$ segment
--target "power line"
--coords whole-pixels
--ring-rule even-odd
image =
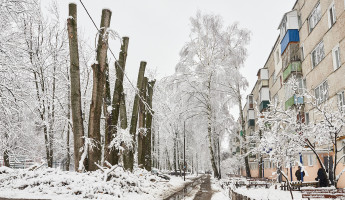
[[[151,112],[152,115],[152,108],[146,103],[137,90],[137,89],[131,81],[125,72],[122,68],[122,67],[118,61],[118,60],[113,52],[109,46],[108,44],[108,48],[113,57],[114,57],[115,61],[115,65],[117,64],[130,84],[133,88],[135,92],[143,103],[144,103],[145,107],[148,108],[149,112]],[[95,27],[98,32],[100,31],[95,22],[89,13],[86,7],[83,3],[82,0],[79,0],[87,14]],[[123,85],[123,82],[122,83]]]

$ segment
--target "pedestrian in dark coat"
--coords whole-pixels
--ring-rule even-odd
[[[304,176],[305,176],[305,172],[303,172],[305,171],[301,172],[301,168],[302,167],[298,166],[298,169],[295,173],[295,175],[298,181],[301,181]]]
[[[319,168],[318,173],[317,171],[317,176],[316,180],[320,181],[319,182],[319,186],[322,187],[328,187],[328,183],[327,179],[326,172],[323,168]]]

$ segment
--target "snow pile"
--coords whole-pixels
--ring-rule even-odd
[[[137,199],[161,199],[157,197],[162,195],[167,192],[173,191],[174,185],[178,186],[183,185],[183,181],[180,177],[179,180],[175,179],[172,184],[142,169],[135,169],[133,173],[124,171],[122,167],[118,167],[113,171],[109,173],[105,179],[105,174],[99,170],[94,172],[80,173],[62,171],[58,169],[48,168],[42,168],[32,171],[24,169],[11,169],[2,167],[0,170],[0,197],[24,198],[35,197],[54,199]]]

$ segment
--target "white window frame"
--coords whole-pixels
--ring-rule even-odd
[[[320,104],[324,102],[328,99],[329,95],[329,88],[327,80],[325,80],[314,89],[315,97],[318,104]],[[325,86],[327,86],[327,87],[325,91]],[[319,95],[316,95],[317,94]],[[320,96],[321,95],[323,96]]]
[[[319,42],[315,47],[311,53],[311,57],[312,67],[314,68],[325,58],[324,45],[323,40]],[[316,53],[316,58],[315,56],[316,61],[314,63],[314,58],[313,54]]]
[[[345,98],[344,91],[340,91],[342,92],[337,93],[338,105],[339,109],[342,111],[344,109],[345,103]]]
[[[310,14],[308,18],[308,23],[309,33],[313,31],[313,30],[321,19],[322,16],[321,9],[320,1],[319,1],[314,8]],[[319,10],[319,14],[318,12]],[[316,21],[313,21],[314,20]]]
[[[301,50],[301,58],[303,62],[305,58],[304,51],[304,44],[302,44],[300,48]]]
[[[279,49],[278,47],[275,53],[275,64],[278,65],[280,61],[280,56]]]
[[[336,70],[339,68],[340,68],[341,64],[341,60],[340,53],[339,44],[337,44],[332,50],[333,66],[335,71]]]
[[[330,29],[334,24],[336,21],[336,13],[335,8],[334,1],[333,1],[327,10],[328,16],[328,23]],[[332,17],[331,15],[332,13]]]
[[[309,112],[306,112],[305,115],[305,124],[308,125],[310,121],[310,117]]]
[[[307,156],[308,166],[313,166],[313,154],[308,154]]]

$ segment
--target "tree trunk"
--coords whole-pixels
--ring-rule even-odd
[[[121,129],[126,130],[128,128],[127,115],[125,99],[125,95],[124,92],[122,96],[121,94],[120,109],[120,123]],[[124,153],[123,154],[123,160],[124,166],[129,166],[130,164],[130,160],[128,155],[128,151],[129,151],[128,147],[124,147],[125,149]],[[134,148],[134,144],[132,144],[133,146]]]
[[[99,35],[97,51],[97,59],[98,63],[92,65],[93,71],[93,82],[92,99],[90,107],[89,122],[88,131],[89,137],[93,141],[94,147],[89,149],[88,163],[89,171],[94,171],[99,168],[94,163],[100,164],[101,158],[101,145],[100,124],[100,120],[102,109],[102,100],[105,81],[105,73],[107,66],[106,60],[108,47],[108,35],[107,31],[106,31],[110,24],[111,16],[111,11],[103,8],[102,12],[101,25],[100,24],[101,29]]]
[[[144,77],[143,84],[141,87],[140,94],[141,98],[139,101],[139,114],[138,125],[139,129],[138,134],[138,153],[137,151],[138,157],[138,166],[143,166],[145,162],[145,159],[143,155],[143,140],[145,133],[145,125],[146,117],[145,115],[146,111],[145,104],[147,100],[146,99],[147,88],[148,82],[148,78],[146,77]]]
[[[81,103],[80,76],[79,65],[78,43],[77,34],[77,9],[76,4],[71,3],[69,6],[69,14],[70,18],[67,19],[68,36],[69,40],[70,58],[71,94],[70,93],[71,99],[71,106],[73,127],[74,145],[74,159],[75,171],[78,171],[79,166],[79,162],[81,158],[81,154],[80,150],[84,144],[83,139],[84,133]]]
[[[138,118],[139,100],[139,94],[138,94],[141,89],[142,84],[143,82],[146,65],[146,62],[142,61],[140,64],[140,67],[138,75],[137,86],[137,92],[133,103],[133,107],[131,120],[130,131],[131,136],[132,134],[133,140],[134,141],[135,141],[137,125]],[[124,166],[125,168],[131,171],[133,170],[134,160],[134,149],[132,149],[128,151],[128,161],[127,165]]]
[[[152,158],[151,153],[151,143],[152,123],[152,119],[154,112],[152,108],[153,89],[155,82],[155,80],[148,82],[148,94],[147,103],[149,107],[148,109],[151,109],[146,112],[146,134],[143,141],[143,148],[144,166],[147,171],[151,171]]]
[[[214,152],[212,146],[212,128],[211,115],[209,112],[208,121],[208,133],[209,143],[209,147],[211,159],[211,163],[213,170],[215,179],[216,178],[220,177],[219,176],[218,169],[215,162],[216,162]]]
[[[259,177],[262,178],[263,178],[263,160],[261,152],[259,155],[260,156],[259,163]],[[261,141],[262,135],[262,134],[261,130],[259,130],[259,135]]]
[[[9,167],[10,167],[10,166],[9,151],[7,150],[5,150],[3,155],[4,165],[4,166]]]
[[[157,168],[159,169],[161,168],[160,157],[160,140],[159,127],[157,127],[156,129],[155,127],[157,134],[157,146],[155,147],[157,150],[157,162],[156,160],[157,164]]]
[[[219,171],[219,175],[218,179],[221,179],[221,161],[220,146],[220,140],[219,142],[220,139],[218,134],[218,146],[217,144],[218,148],[218,157]]]
[[[175,174],[177,173],[177,166],[176,168],[177,164],[177,132],[175,133],[174,144],[174,150],[173,154],[174,158],[173,162]]]
[[[111,107],[111,97],[110,90],[109,71],[109,66],[107,66],[105,73],[105,81],[103,97],[103,111],[105,119],[104,122],[104,149],[102,148],[104,152],[104,161],[109,161],[109,157],[107,156],[109,151],[109,148],[106,147],[108,147],[111,140],[107,140],[107,136],[112,135],[110,134],[111,120],[111,112],[108,111],[108,108]]]
[[[242,102],[241,98],[242,98],[240,91],[240,87],[238,83],[237,85],[237,90],[238,94],[237,99],[238,97],[238,102],[240,114],[241,123],[242,131],[244,142],[245,143],[246,143],[246,136],[245,125],[243,112],[242,107]],[[247,177],[251,177],[251,174],[249,164],[249,160],[247,155],[246,155],[244,159],[245,161],[246,175]],[[244,154],[247,154],[247,149],[245,146],[241,148],[243,148]],[[245,145],[247,145],[246,144],[242,144]]]
[[[106,134],[105,145],[107,150],[105,156],[108,161],[113,165],[118,164],[118,150],[114,149],[109,149],[108,147],[117,132],[117,127],[119,118],[120,106],[120,102],[122,98],[123,94],[123,84],[124,74],[128,49],[129,39],[128,37],[123,37],[122,39],[123,41],[121,47],[121,51],[119,54],[119,59],[116,63],[115,61],[116,78],[113,95],[111,121],[110,131]]]
[[[66,116],[68,120],[67,121],[67,127],[66,144],[66,171],[68,171],[70,170],[69,166],[70,168],[70,120],[71,114],[70,93],[70,84],[67,84],[67,95],[68,99],[67,104],[67,116]],[[67,70],[67,76],[68,82],[70,78]]]

